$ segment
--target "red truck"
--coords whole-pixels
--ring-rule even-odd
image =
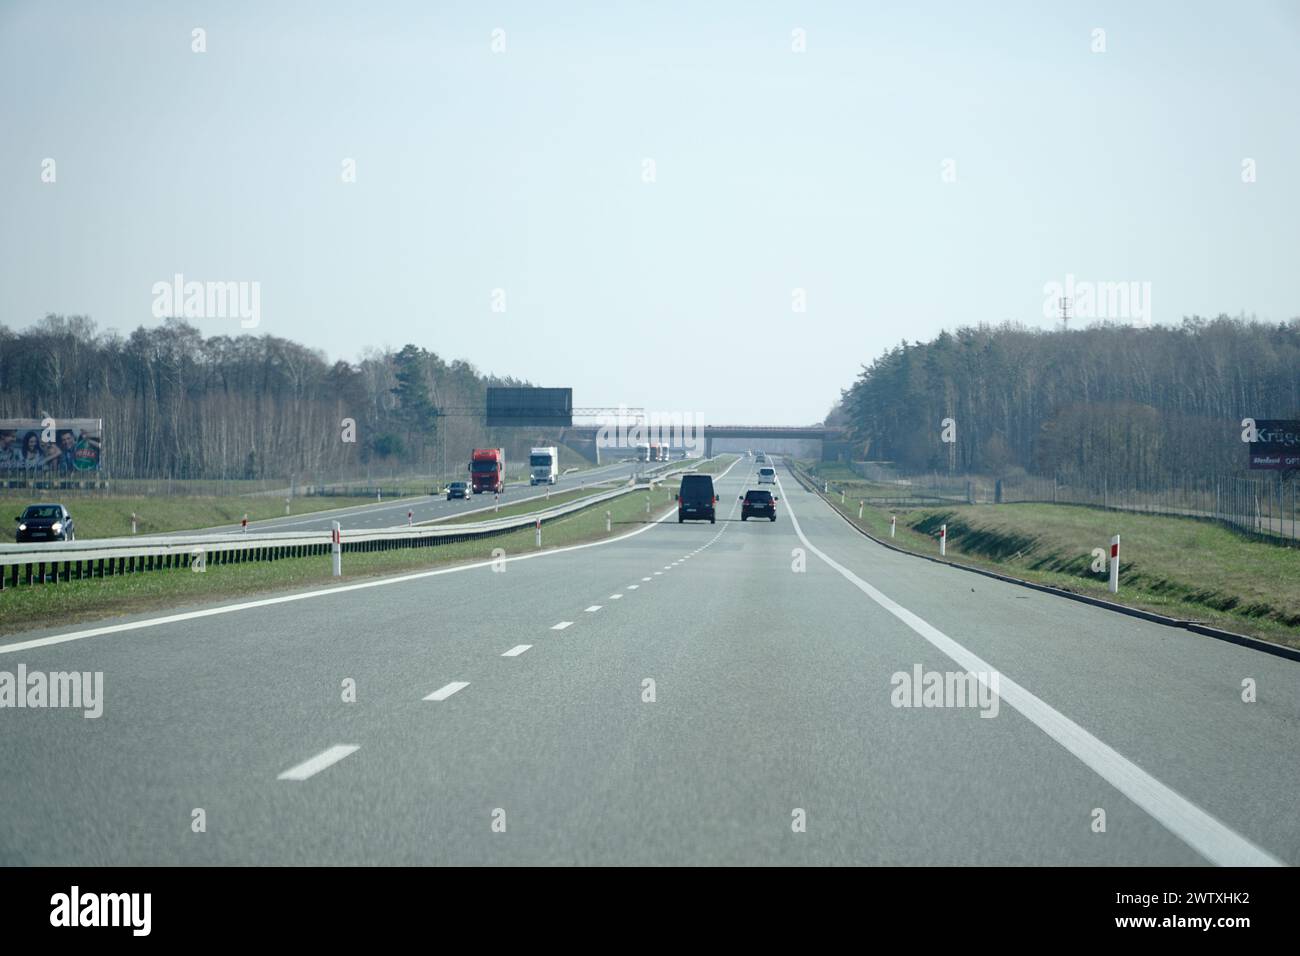
[[[505,467],[504,449],[473,449],[469,467],[473,494],[485,493],[502,493],[505,487],[504,477]]]

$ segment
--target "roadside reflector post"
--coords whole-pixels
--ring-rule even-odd
[[[545,496],[548,501],[550,497],[550,487],[549,485],[546,487]]]
[[[829,484],[828,480],[824,482],[823,493],[829,493]]]
[[[651,510],[650,502],[650,498],[647,494],[645,501],[646,503],[646,507],[645,509],[647,514],[649,514]]]
[[[408,527],[413,525],[413,514],[412,510],[408,510]]]
[[[377,501],[382,501],[382,489],[377,489]]]
[[[890,524],[890,535],[891,539],[895,537],[896,517],[897,516],[891,515]]]
[[[1110,545],[1109,588],[1109,592],[1114,594],[1118,592],[1119,577],[1119,561],[1120,537],[1117,533],[1111,540]]]
[[[494,512],[500,511],[499,510],[500,491],[496,491],[494,497]]]
[[[341,527],[339,522],[335,521],[332,524],[332,574],[335,578],[341,576]]]
[[[860,505],[858,514],[858,518],[860,521],[863,517],[864,507],[865,502],[860,500]]]
[[[132,512],[131,517],[131,532],[133,535],[137,533],[137,517],[136,513]]]
[[[248,519],[247,513],[245,513],[241,521],[241,525],[242,531],[245,535],[247,533]]]
[[[542,523],[540,517],[536,519],[535,530],[536,546],[540,548],[542,543]]]
[[[946,524],[942,524],[940,530],[939,537],[940,555],[942,556],[946,554]]]
[[[285,514],[288,515],[290,514],[290,505],[291,499],[286,496],[285,503]]]
[[[606,530],[608,534],[612,529],[612,519],[611,512],[607,510],[606,515]]]

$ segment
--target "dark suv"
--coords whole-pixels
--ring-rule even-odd
[[[21,516],[17,517],[16,542],[21,542],[58,540],[69,541],[75,540],[75,530],[72,516],[62,504],[52,503],[29,505]]]
[[[715,508],[717,500],[711,476],[703,474],[687,474],[682,477],[679,492],[677,496],[679,524],[685,520],[707,520],[715,524]]]
[[[738,498],[742,501],[741,518],[742,522],[749,517],[769,517],[771,521],[776,521],[776,511],[775,504],[779,499],[766,490],[750,490]]]

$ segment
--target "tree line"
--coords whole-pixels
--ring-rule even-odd
[[[100,330],[89,317],[49,315],[31,327],[17,332],[0,323],[0,418],[99,418],[104,422],[104,465],[110,476],[231,479],[351,477],[370,469],[423,473],[461,467],[471,445],[493,440],[472,410],[484,408],[488,386],[530,384],[519,379],[483,374],[468,362],[446,359],[410,343],[398,351],[368,351],[358,362],[329,362],[324,353],[272,335],[204,336],[194,326],[176,318],[126,335]],[[343,420],[356,422],[350,437]]]
[[[1014,325],[964,327],[923,343],[902,343],[875,359],[843,393],[827,422],[846,426],[858,458],[896,462],[905,471],[935,470],[996,475],[1020,470],[1072,480],[1101,481],[1136,487],[1161,485],[1173,479],[1244,472],[1247,460],[1240,422],[1245,418],[1300,419],[1300,318],[1274,325],[1221,316],[1185,318],[1179,326],[1132,327],[1101,323],[1082,330],[1044,331]],[[951,444],[944,441],[943,419],[952,419]]]

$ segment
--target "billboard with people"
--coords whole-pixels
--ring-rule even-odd
[[[8,477],[93,476],[100,471],[102,463],[102,420],[96,419],[0,419],[0,474]]]

